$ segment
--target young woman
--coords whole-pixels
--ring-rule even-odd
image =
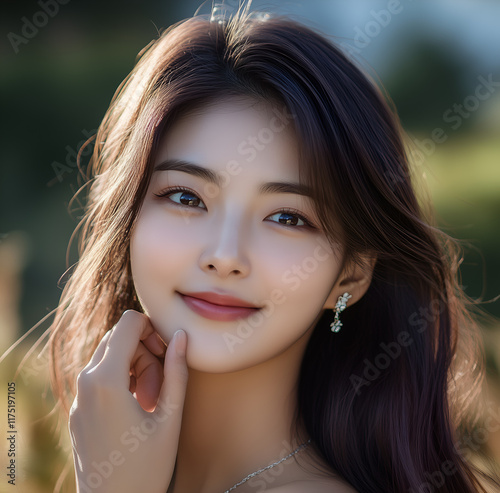
[[[242,9],[230,18],[220,20],[197,16],[172,26],[144,50],[135,68],[120,87],[98,131],[92,162],[93,174],[82,230],[81,257],[63,293],[49,339],[54,393],[68,414],[78,492],[217,493],[236,492],[485,492],[478,479],[484,475],[469,462],[465,448],[457,448],[458,429],[478,391],[482,373],[477,333],[457,281],[457,260],[452,241],[437,229],[417,198],[398,120],[377,88],[340,50],[314,31],[287,18],[254,15]]]

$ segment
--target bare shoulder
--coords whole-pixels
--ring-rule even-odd
[[[309,480],[294,481],[287,484],[266,490],[266,493],[359,493],[353,487],[342,481],[331,478],[333,479]]]

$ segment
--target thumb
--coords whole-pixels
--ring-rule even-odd
[[[188,377],[189,375],[185,356],[187,345],[187,335],[185,331],[181,329],[176,331],[172,339],[168,345],[164,362],[164,374],[163,383],[159,393],[158,401],[154,412],[164,417],[169,416],[169,420],[180,427]]]

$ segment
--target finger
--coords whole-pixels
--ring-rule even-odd
[[[135,389],[136,399],[144,410],[151,411],[155,408],[158,398],[163,378],[163,366],[159,359],[148,350],[141,341],[133,358],[133,375],[135,378]]]
[[[114,327],[106,333],[103,337],[99,343],[92,356],[90,360],[84,368],[83,371],[88,371],[94,368],[102,359],[104,354],[112,331],[113,331]]]
[[[130,380],[130,369],[138,346],[141,340],[147,338],[154,330],[147,316],[133,310],[127,310],[121,317],[109,339],[107,349],[99,366],[109,379],[119,388],[129,388]]]
[[[136,386],[136,379],[134,375],[132,373],[130,376],[130,380],[129,389],[130,393],[135,394]]]
[[[166,350],[166,345],[161,338],[157,332],[154,332],[147,337],[143,340],[143,344],[155,355],[162,358],[165,356]]]
[[[182,414],[188,377],[188,371],[185,354],[187,347],[187,334],[182,330],[178,330],[168,345],[165,357],[163,372],[163,383],[161,387],[155,413],[164,415],[173,413],[173,419],[180,429],[180,422],[182,418]]]

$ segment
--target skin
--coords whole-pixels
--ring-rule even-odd
[[[173,338],[166,351],[160,348],[155,332],[147,316],[128,309],[122,316],[118,324],[103,337],[89,362],[77,377],[77,393],[71,408],[68,425],[73,448],[77,493],[88,492],[105,493],[118,491],[127,493],[142,491],[147,481],[149,493],[166,492],[173,473],[188,374],[185,362],[186,334],[181,331]],[[130,389],[130,371],[137,380],[138,392],[131,394]],[[156,394],[157,403],[153,412],[147,412],[152,394]],[[160,390],[158,385],[157,372],[159,368],[163,377]],[[164,356],[164,366],[159,363],[158,356]]]
[[[152,435],[140,456],[162,457],[163,471],[144,465],[144,478],[161,476],[157,492],[167,483],[169,493],[218,493],[226,490],[249,474],[286,456],[310,437],[302,430],[301,441],[294,441],[289,432],[296,400],[296,385],[302,357],[312,331],[323,310],[333,308],[339,296],[347,291],[352,295],[348,307],[360,299],[370,284],[372,263],[341,270],[343,256],[340,244],[329,246],[321,229],[281,224],[278,219],[290,218],[279,209],[294,208],[318,227],[312,198],[290,193],[260,194],[259,185],[268,182],[299,182],[298,154],[292,125],[283,118],[277,122],[272,106],[245,100],[230,99],[183,116],[166,132],[155,159],[155,165],[169,159],[185,160],[226,176],[222,186],[209,185],[203,178],[177,170],[155,171],[131,236],[130,251],[134,284],[145,314],[131,313],[115,329],[125,342],[134,333],[126,354],[114,351],[115,362],[106,362],[106,350],[97,348],[105,368],[129,366],[132,377],[128,382],[123,373],[118,384],[145,411],[153,411],[159,394],[162,403],[171,393],[178,408],[163,426],[162,438],[177,446],[177,456]],[[213,291],[218,289],[263,308],[250,325],[243,320],[211,321],[189,309],[177,292]],[[310,446],[274,469],[236,488],[239,493],[280,487],[318,479],[310,466],[322,464]],[[169,343],[180,328],[187,335],[185,359],[175,357]],[[175,191],[168,198],[156,196],[171,186],[189,187],[190,193]],[[200,200],[194,205],[181,205],[181,197],[193,199],[193,192]],[[118,431],[106,449],[117,443]],[[113,345],[113,336],[103,345]],[[131,329],[139,324],[148,329]],[[250,145],[256,152],[244,152]],[[76,436],[83,435],[83,424]],[[108,407],[106,417],[113,420]],[[175,463],[175,477],[170,475]],[[132,407],[131,400],[122,405]],[[135,354],[130,347],[137,344]]]

